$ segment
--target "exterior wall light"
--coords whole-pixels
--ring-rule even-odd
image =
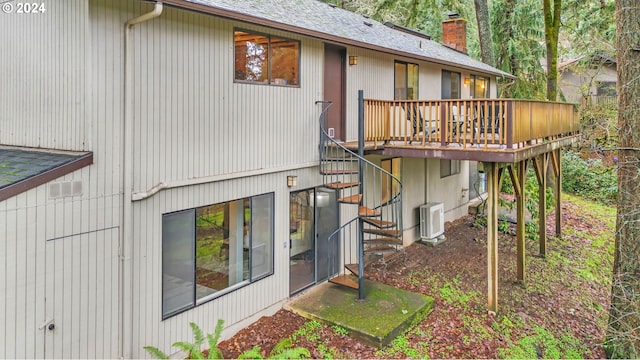
[[[464,85],[469,85],[470,83],[470,78],[464,78]]]
[[[297,186],[297,176],[292,175],[288,175],[287,178],[287,185],[288,187],[292,187]]]
[[[356,56],[349,56],[349,65],[357,65],[358,57]]]

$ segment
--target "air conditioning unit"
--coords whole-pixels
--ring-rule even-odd
[[[428,243],[437,244],[444,241],[444,208],[443,203],[438,203],[432,202],[420,206],[420,228],[421,240]]]

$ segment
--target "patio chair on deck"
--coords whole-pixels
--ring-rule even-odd
[[[415,137],[424,131],[425,124],[427,126],[427,130],[431,133],[436,133],[436,127],[432,122],[432,120],[425,120],[421,111],[417,103],[402,103],[401,106],[405,112],[407,120],[411,125],[412,129],[412,137]]]
[[[503,104],[498,103],[493,105],[489,104],[485,106],[482,104],[476,105],[474,110],[475,112],[476,119],[474,119],[473,134],[473,138],[480,142],[480,136],[484,134],[493,136],[494,134],[499,136],[501,130],[500,128],[501,120],[505,115],[505,108]]]

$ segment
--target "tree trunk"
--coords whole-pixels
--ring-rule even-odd
[[[640,150],[640,3],[636,0],[616,0],[616,6],[618,93],[619,164],[618,174],[617,225],[611,303],[606,347],[609,358],[640,358],[640,225]]]
[[[475,10],[478,27],[478,33],[481,52],[481,57],[483,62],[492,66],[496,66],[493,45],[487,0],[474,0]]]
[[[543,7],[545,27],[546,58],[547,68],[547,99],[551,101],[557,101],[557,93],[558,73],[557,69],[558,47],[558,40],[560,25],[562,2],[561,0],[543,0]]]

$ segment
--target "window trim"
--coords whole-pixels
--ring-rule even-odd
[[[294,39],[253,30],[238,27],[234,27],[232,32],[233,56],[233,83],[281,87],[296,88],[301,88],[301,71],[302,45],[301,40]],[[250,80],[237,79],[235,75],[236,71],[235,64],[236,64],[235,37],[235,33],[238,31],[244,32],[249,34],[263,36],[268,38],[268,52],[267,56],[268,62],[267,71],[268,73],[266,82],[262,82]],[[272,53],[271,41],[272,37],[275,37],[289,41],[296,42],[298,45],[297,68],[297,84],[276,84],[271,81],[272,71],[271,63]]]
[[[198,299],[196,294],[197,288],[196,279],[197,275],[195,267],[193,274],[192,304],[183,306],[173,311],[166,313],[163,312],[164,306],[164,294],[165,290],[164,275],[164,270],[161,270],[161,305],[162,321],[166,320],[172,317],[226,295],[244,287],[258,282],[274,275],[275,271],[275,199],[275,192],[267,192],[269,193],[257,194],[237,199],[233,199],[211,204],[169,212],[161,214],[161,219],[160,223],[163,224],[164,215],[169,215],[187,212],[193,212],[193,251],[192,253],[194,268],[196,264],[197,234],[196,235],[197,221],[196,211],[198,208],[227,203],[240,200],[249,199],[250,203],[251,214],[250,227],[252,226],[253,220],[253,204],[254,198],[267,195],[271,195],[270,213],[271,215],[271,255],[271,263],[270,270],[266,273],[253,279],[253,271],[252,266],[253,254],[249,253],[249,279],[244,280]],[[161,238],[161,258],[160,265],[164,266],[164,238]],[[250,235],[249,242],[250,248],[253,241],[253,235]]]

